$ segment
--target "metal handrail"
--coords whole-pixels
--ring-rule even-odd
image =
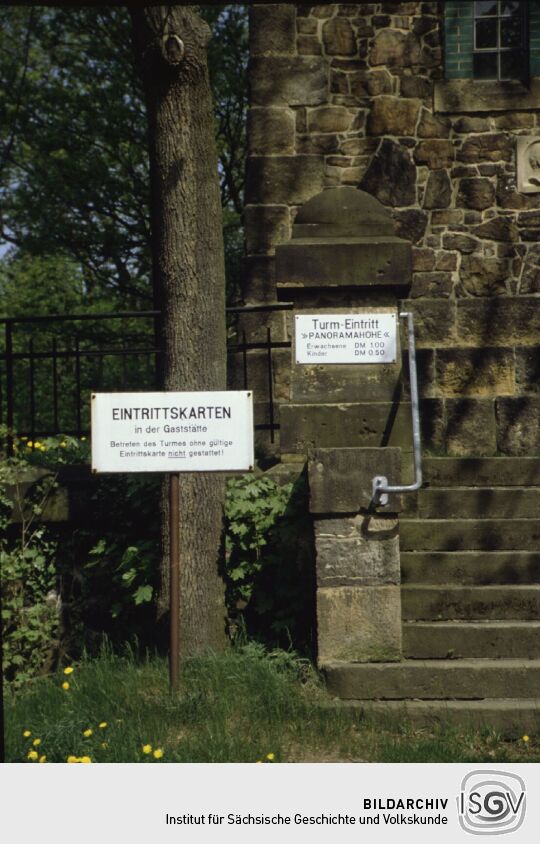
[[[418,387],[414,330],[414,320],[412,312],[401,312],[399,315],[401,319],[407,319],[409,372],[410,380],[413,445],[414,471],[414,483],[404,485],[390,485],[386,477],[381,475],[375,476],[372,481],[372,499],[375,506],[387,506],[389,493],[399,493],[414,492],[420,489],[423,481],[422,474],[421,443]]]

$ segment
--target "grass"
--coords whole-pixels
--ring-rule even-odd
[[[267,652],[262,646],[253,643],[188,661],[184,669],[180,694],[169,695],[166,661],[152,655],[141,661],[128,651],[120,657],[105,646],[98,658],[85,659],[70,673],[38,678],[6,696],[6,738],[7,762],[25,761],[34,739],[42,739],[35,751],[49,762],[65,762],[69,756],[88,757],[94,762],[255,762],[273,754],[275,762],[332,762],[363,761],[390,762],[540,762],[540,736],[524,742],[520,734],[506,741],[492,731],[421,730],[401,725],[381,727],[362,718],[359,712],[330,707],[324,687],[308,662],[284,651]],[[154,749],[163,749],[163,759],[153,758]],[[143,754],[142,746],[151,745],[152,753]],[[82,733],[90,728],[93,734],[86,737]],[[62,689],[63,682],[69,682],[69,690]]]

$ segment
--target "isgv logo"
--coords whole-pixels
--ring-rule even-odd
[[[519,776],[507,772],[488,770],[478,770],[467,774],[462,781],[458,802],[458,811],[460,826],[468,833],[480,835],[495,835],[513,832],[523,824],[526,808],[526,794],[525,783]]]

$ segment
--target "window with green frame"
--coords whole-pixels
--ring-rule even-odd
[[[540,2],[529,3],[518,0],[451,0],[444,5],[445,41],[445,78],[450,79],[470,79],[504,81],[509,80],[526,81],[529,76],[540,75]]]

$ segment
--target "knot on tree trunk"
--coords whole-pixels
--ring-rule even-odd
[[[173,33],[168,33],[161,39],[161,50],[164,60],[171,65],[178,65],[183,61],[185,53],[185,48],[184,43],[180,37]]]

